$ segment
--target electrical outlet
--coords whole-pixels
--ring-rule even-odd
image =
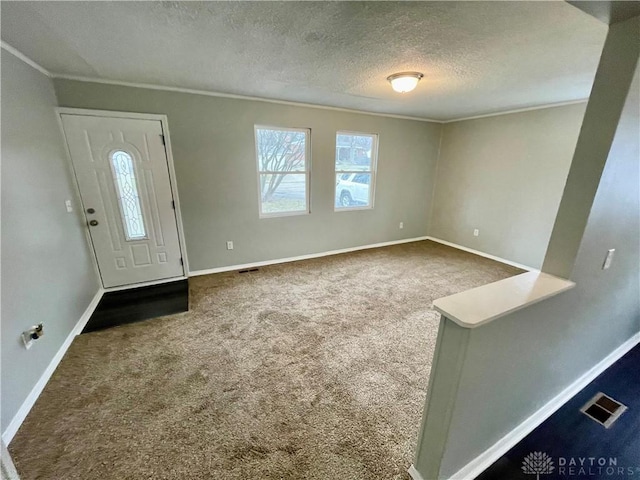
[[[31,328],[23,332],[21,336],[23,342],[26,349],[30,349],[32,346],[34,341],[37,340],[44,335],[43,328],[43,324],[42,323],[32,326]]]
[[[404,224],[405,223],[401,222],[399,224],[399,229],[403,229],[404,228]]]
[[[71,200],[65,200],[65,205],[67,213],[69,213],[73,212],[73,208]]]
[[[227,250],[233,250],[234,248],[233,241],[227,241],[226,244]]]
[[[473,234],[473,235],[477,237],[478,235],[479,237],[479,229],[474,229]]]
[[[603,270],[609,269],[611,265],[615,251],[615,249],[609,249],[605,258],[605,260],[602,267]]]

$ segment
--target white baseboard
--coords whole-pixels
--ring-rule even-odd
[[[245,269],[291,262],[316,258],[362,250],[382,247],[425,240],[429,240],[483,257],[487,258],[528,271],[539,272],[540,270],[532,267],[489,254],[462,246],[457,244],[433,237],[429,236],[422,236],[413,238],[379,243],[347,248],[297,256],[250,263],[226,266],[208,269],[189,271],[189,277],[205,275]]]
[[[10,423],[2,434],[2,440],[5,445],[9,445],[14,436],[40,395],[68,349],[76,336],[81,333],[97,306],[105,291],[100,288],[91,301],[78,321],[61,346],[23,403],[18,411],[14,416]]]
[[[413,480],[424,480],[420,473],[417,470],[414,466],[413,464],[409,467],[408,472],[409,474]]]
[[[315,253],[298,256],[262,261],[245,264],[227,266],[201,270],[190,271],[188,276],[197,276],[245,269],[304,260],[339,254],[347,253],[362,250],[382,247],[425,240],[429,239],[429,237],[423,236],[412,238],[385,242],[335,250]]]
[[[634,335],[556,396],[522,423],[488,449],[465,466],[452,476],[450,480],[470,480],[475,478],[524,438],[597,377],[634,347],[640,342],[640,332]],[[420,476],[416,477],[409,472],[415,480],[420,480]]]
[[[515,262],[483,252],[466,247],[457,244],[433,237],[427,235],[426,239],[448,246],[461,250],[502,263],[522,269],[528,271],[536,272],[540,272],[540,270],[526,265]]]

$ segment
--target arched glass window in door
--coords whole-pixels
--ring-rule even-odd
[[[112,153],[110,157],[117,192],[120,206],[121,215],[125,232],[126,240],[138,240],[146,238],[146,234],[139,195],[138,191],[133,159],[129,153],[121,150],[117,150]]]

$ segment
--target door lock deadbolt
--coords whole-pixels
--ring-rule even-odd
[[[95,213],[95,209],[93,208],[88,208],[87,211],[88,214],[93,214]]]

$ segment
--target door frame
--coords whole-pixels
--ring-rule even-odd
[[[86,109],[65,107],[55,107],[57,119],[63,139],[68,163],[72,177],[77,200],[82,209],[82,218],[85,224],[85,234],[92,252],[92,262],[100,282],[101,288],[105,291],[115,291],[165,283],[188,278],[189,268],[180,202],[179,198],[167,116],[163,114],[155,114]],[[63,124],[62,119],[63,114],[82,116],[115,118],[160,121],[165,144],[165,149],[171,190],[175,206],[174,213],[176,221],[181,256],[183,260],[182,265],[183,275],[179,277],[139,283],[116,287],[105,287],[100,272],[94,245],[89,232],[88,222],[86,218],[86,209],[81,194]]]

